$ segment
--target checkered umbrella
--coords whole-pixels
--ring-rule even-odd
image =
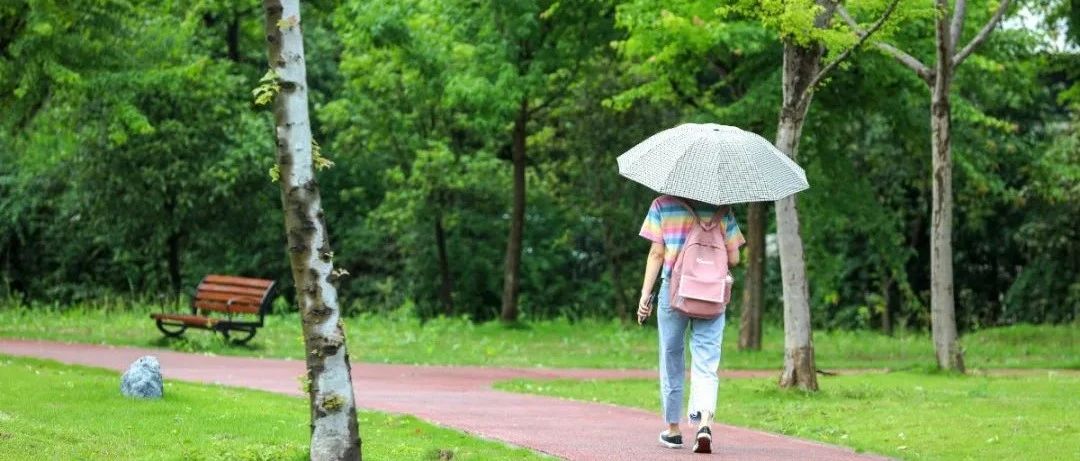
[[[804,170],[788,157],[759,135],[735,127],[715,124],[683,124],[655,134],[618,157],[619,174],[661,193],[678,196],[718,205],[762,201],[775,201],[808,188]]]

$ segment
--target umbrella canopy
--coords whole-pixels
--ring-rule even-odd
[[[655,134],[618,157],[619,174],[659,192],[692,199],[716,205],[763,201],[774,201],[809,188],[803,169],[761,136],[736,127],[714,124],[683,124]]]

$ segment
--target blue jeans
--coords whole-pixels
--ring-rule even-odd
[[[725,314],[713,319],[693,319],[671,309],[669,305],[669,285],[666,279],[662,282],[658,297],[659,358],[660,388],[663,415],[669,424],[678,423],[681,419],[685,370],[685,338],[687,326],[691,327],[690,347],[692,360],[690,400],[688,406],[688,412],[691,423],[696,423],[704,412],[715,414],[719,379],[717,373],[721,357],[721,345],[725,321]]]

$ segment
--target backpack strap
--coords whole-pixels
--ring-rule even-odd
[[[673,197],[676,201],[689,211],[694,220],[694,222],[702,227],[706,232],[710,231],[715,227],[721,224],[723,219],[721,212],[724,211],[725,206],[719,206],[716,210],[711,220],[707,222],[703,222],[690,204],[680,197]],[[721,225],[721,231],[726,242],[726,229]]]

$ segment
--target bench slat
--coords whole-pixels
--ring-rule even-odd
[[[234,302],[231,306],[227,306],[226,301],[218,301],[212,300],[198,299],[193,303],[197,309],[217,311],[221,312],[246,313],[255,314],[260,312],[260,303],[256,302]]]
[[[245,287],[267,289],[273,284],[273,280],[258,279],[252,278],[217,275],[207,275],[204,279],[204,283],[209,283],[227,285],[232,285]]]
[[[197,291],[200,293],[204,292],[229,293],[239,295],[249,296],[255,298],[260,299],[266,294],[267,290],[264,288],[253,288],[249,287],[215,284],[204,282],[198,286]],[[199,297],[198,293],[195,297]]]
[[[209,291],[198,291],[195,298],[197,300],[205,300],[226,302],[230,300],[235,300],[233,302],[261,304],[261,296],[254,296],[243,294],[234,294]]]
[[[152,318],[166,321],[179,322],[185,325],[201,327],[211,327],[221,321],[220,319],[200,316],[177,314],[153,314]]]

